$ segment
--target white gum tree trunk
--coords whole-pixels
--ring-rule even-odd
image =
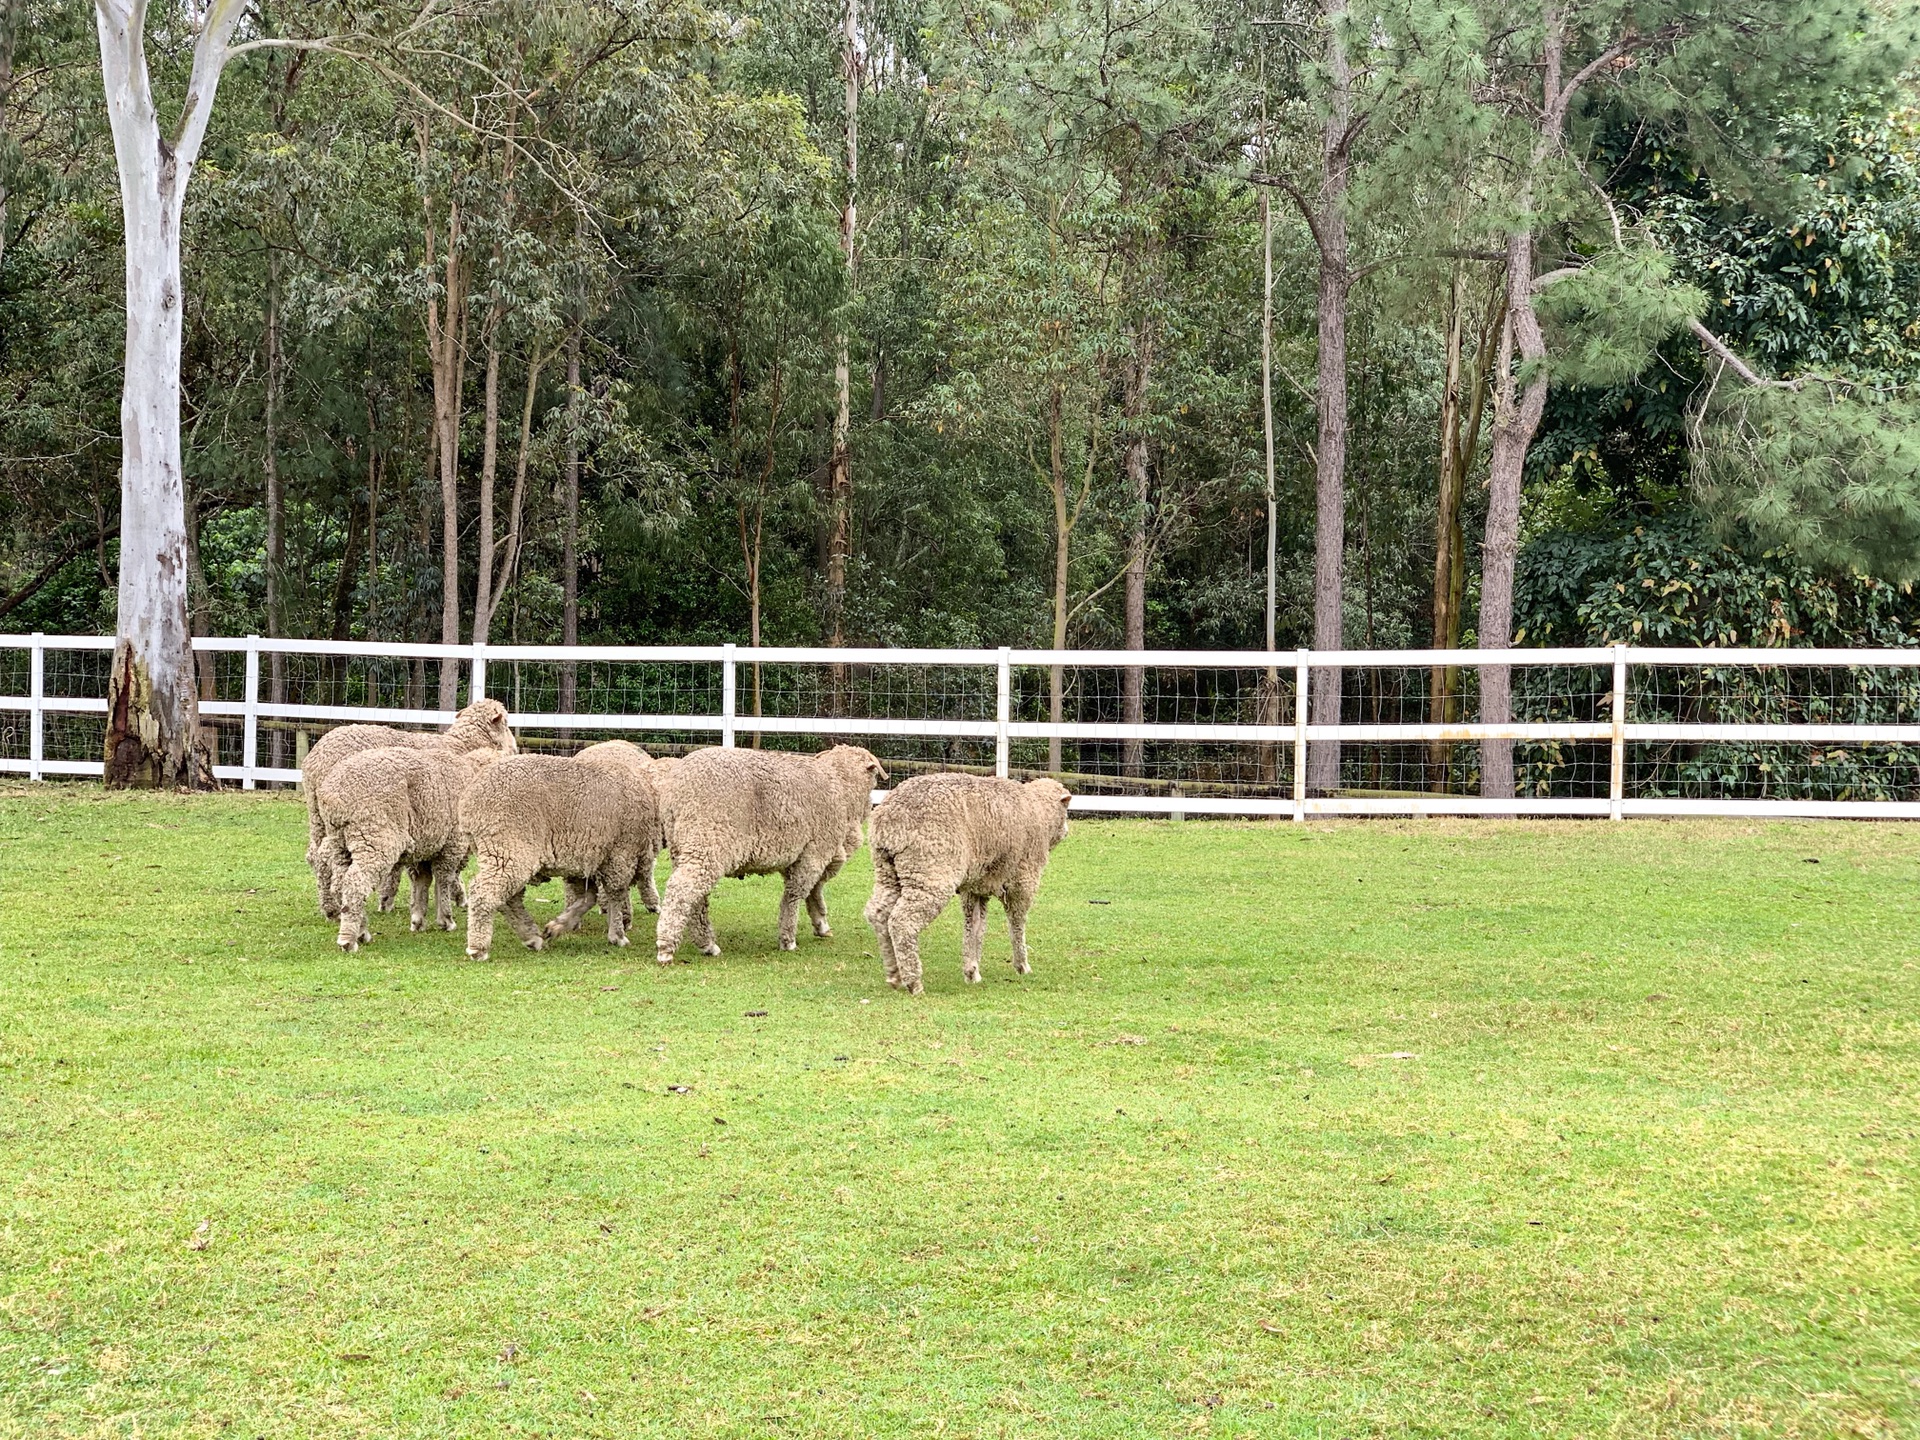
[[[104,87],[115,149],[125,222],[126,341],[122,409],[121,539],[116,643],[109,685],[105,762],[108,786],[141,788],[213,784],[211,757],[201,739],[188,615],[188,563],[180,425],[182,317],[181,220],[185,188],[201,145],[231,33],[243,9],[239,0],[217,0],[207,9],[195,47],[189,90],[173,133],[164,133],[153,100],[144,45],[145,0],[95,0]]]

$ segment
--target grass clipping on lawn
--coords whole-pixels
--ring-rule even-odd
[[[337,953],[303,863],[304,811],[288,796],[152,797],[47,785],[0,798],[0,1435],[453,1436],[1890,1435],[1920,1427],[1920,1224],[1916,1224],[1916,827],[1777,823],[1078,824],[1056,855],[1030,924],[1035,974],[1014,978],[997,907],[982,987],[961,984],[957,906],[928,934],[925,999],[886,990],[861,914],[870,874],[864,853],[828,888],[835,936],[775,951],[776,879],[723,884],[713,910],[725,956],[656,968],[643,915],[629,952],[589,929],[536,956],[504,940],[491,964],[468,962],[458,934],[407,935],[404,903],[357,956]]]

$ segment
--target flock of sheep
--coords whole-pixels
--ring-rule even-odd
[[[467,909],[467,954],[484,960],[490,952],[496,913],[531,950],[578,927],[590,908],[603,910],[610,944],[627,946],[635,884],[647,909],[657,911],[656,957],[669,964],[684,936],[710,957],[721,953],[708,913],[709,896],[721,878],[778,873],[784,880],[779,916],[780,947],[793,951],[803,901],[816,936],[831,934],[823,889],[859,845],[870,811],[875,884],[867,909],[890,986],[922,993],[919,937],[957,893],[963,900],[965,977],[978,983],[988,899],[1000,898],[1007,913],[1015,970],[1029,972],[1023,926],[1051,851],[1066,834],[1069,792],[1054,780],[1011,781],[961,773],[909,778],[873,810],[870,790],[888,774],[868,750],[841,744],[815,756],[714,747],[679,758],[655,758],[627,741],[603,741],[567,758],[518,754],[503,704],[482,699],[464,708],[448,731],[426,734],[357,723],[329,731],[309,752],[302,771],[309,815],[308,857],[325,917],[338,922],[338,944],[350,952],[369,940],[368,903],[391,909],[403,867],[410,875],[412,930],[426,929],[429,894],[439,929],[453,930],[456,904]],[[565,907],[543,927],[525,909],[525,888],[556,876],[565,879]],[[664,894],[656,892],[653,869],[662,848],[672,859]],[[470,856],[478,865],[463,893],[460,876]]]

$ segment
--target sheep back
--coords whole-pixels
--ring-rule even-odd
[[[517,755],[497,762],[469,788],[460,805],[460,823],[467,840],[482,859],[497,858],[512,871],[584,877],[596,874],[614,852],[630,849],[641,854],[657,822],[651,793],[644,779],[623,762],[582,763],[574,758]]]
[[[685,854],[697,853],[718,873],[732,876],[784,872],[810,849],[825,848],[842,861],[859,847],[861,826],[870,807],[871,783],[879,762],[860,747],[838,746],[814,757],[742,748],[711,748],[691,753],[670,770],[661,784],[661,822],[677,866]]]
[[[1050,852],[1066,832],[1067,790],[1055,781],[1043,779],[1024,783],[991,777],[950,773],[911,777],[893,790],[872,815],[872,839],[876,854],[885,854],[899,871],[939,876],[962,893],[999,896],[1013,883],[1036,884]]]

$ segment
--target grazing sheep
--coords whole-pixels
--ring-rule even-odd
[[[671,757],[651,757],[645,750],[626,741],[612,740],[586,747],[575,754],[574,759],[587,764],[617,764],[639,778],[654,796],[656,816],[658,808],[658,786],[679,762]],[[654,831],[642,853],[636,877],[644,906],[649,912],[658,912],[660,901],[654,874],[658,852],[665,847],[663,835],[657,822]],[[590,882],[568,876],[565,882],[567,909],[571,911]],[[632,921],[631,891],[622,898],[624,925],[630,929]],[[600,900],[596,896],[580,909],[581,914]]]
[[[532,950],[543,949],[547,938],[573,929],[598,896],[624,897],[659,826],[651,788],[628,762],[583,763],[574,757],[514,756],[497,763],[466,792],[460,807],[461,828],[478,858],[478,869],[468,891],[468,955],[483,959],[490,953],[495,912],[503,912],[518,937]],[[565,909],[542,930],[524,909],[524,889],[541,876],[568,876],[591,882],[572,894]],[[609,943],[626,946],[626,904],[614,897],[606,907]]]
[[[673,867],[661,904],[656,943],[656,959],[668,964],[689,923],[704,954],[720,954],[708,915],[708,896],[721,878],[780,872],[786,881],[779,912],[780,948],[795,950],[799,906],[804,899],[816,936],[831,934],[822,889],[859,845],[873,785],[887,777],[883,765],[864,748],[840,745],[812,757],[747,749],[712,748],[694,752],[679,763],[662,789],[661,818]]]
[[[1037,779],[1026,783],[964,774],[938,774],[910,778],[893,791],[873,813],[871,836],[876,885],[864,915],[876,934],[889,985],[920,995],[923,988],[918,938],[957,892],[963,898],[963,972],[968,983],[979,983],[988,898],[1000,897],[1007,914],[1015,971],[1029,974],[1024,932],[1025,920],[1052,850],[1067,834],[1070,793],[1053,779]]]
[[[507,708],[497,700],[482,699],[462,709],[446,732],[418,732],[371,724],[350,724],[326,732],[308,753],[302,771],[309,815],[309,845],[306,858],[315,876],[321,913],[330,920],[339,917],[339,883],[322,851],[323,830],[317,796],[332,769],[352,755],[378,748],[448,749],[457,751],[490,750],[512,755],[517,747],[507,724]],[[381,882],[380,910],[390,910],[398,881],[398,871]],[[452,889],[458,892],[457,876]]]
[[[501,753],[496,749],[458,750],[439,748],[388,747],[352,754],[333,765],[313,798],[322,826],[321,853],[338,886],[338,945],[350,953],[372,938],[366,916],[367,902],[403,862],[412,874],[410,905],[412,931],[425,929],[429,883],[437,899],[437,923],[441,929],[453,930],[453,889],[468,852],[459,821],[461,795]]]

